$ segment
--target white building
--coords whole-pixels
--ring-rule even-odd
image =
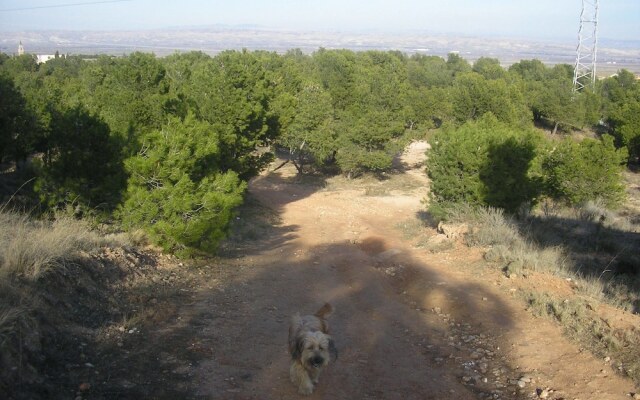
[[[56,56],[54,55],[37,55],[37,61],[40,65],[40,63],[44,63],[52,59],[56,58]]]
[[[40,54],[35,56],[38,64],[44,63],[48,61],[57,57],[64,57],[64,55],[60,55],[56,56],[56,54]],[[25,54],[25,50],[23,45],[21,41],[19,42],[18,51],[18,56],[21,56]]]

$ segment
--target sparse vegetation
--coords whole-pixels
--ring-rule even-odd
[[[583,207],[571,209],[558,207],[556,213],[531,213],[525,220],[518,220],[505,214],[501,209],[461,207],[449,214],[450,220],[472,224],[472,228],[465,238],[467,245],[486,247],[484,258],[510,278],[527,277],[532,271],[552,275],[571,281],[575,292],[574,296],[559,299],[546,293],[544,287],[526,292],[524,299],[536,315],[551,317],[564,327],[568,335],[590,349],[599,356],[617,360],[621,366],[620,370],[640,382],[640,354],[637,350],[640,337],[637,332],[614,328],[593,311],[601,305],[613,306],[625,312],[640,313],[640,258],[636,255],[640,244],[638,236],[639,227],[603,207],[601,202],[588,202]]]
[[[61,217],[52,221],[38,221],[21,214],[12,212],[0,212],[0,267],[0,280],[8,281],[16,277],[27,279],[37,279],[49,272],[55,272],[64,268],[65,264],[73,261],[79,253],[94,250],[100,246],[118,244],[117,239],[106,237],[90,231],[85,223],[74,219]]]
[[[487,261],[501,265],[508,276],[514,274],[523,275],[528,271],[549,271],[561,275],[566,275],[569,261],[565,252],[561,246],[555,246],[545,247],[537,245],[532,239],[528,239],[521,232],[518,221],[504,213],[502,209],[490,208],[474,208],[467,207],[465,214],[458,213],[454,215],[455,220],[471,223],[474,227],[465,237],[466,243],[471,246],[479,246],[488,248],[484,256]]]
[[[127,244],[126,235],[103,235],[90,230],[85,222],[60,215],[54,220],[35,220],[23,214],[1,210],[0,215],[0,371],[0,391],[9,395],[26,384],[42,382],[42,364],[45,354],[50,354],[54,349],[46,349],[47,336],[55,329],[64,330],[55,324],[64,324],[66,320],[48,309],[52,304],[60,307],[56,293],[72,283],[68,282],[69,276],[76,276],[78,270],[95,267],[88,260],[88,252],[95,252],[101,247]],[[96,291],[86,287],[84,282],[73,282],[78,286],[66,292],[71,298],[63,301],[79,301],[77,290],[86,290],[97,295]],[[37,385],[31,390],[25,390],[21,395],[30,396],[43,389]],[[75,310],[70,314],[74,315],[80,311]],[[57,287],[61,282],[65,282],[62,287]],[[61,360],[52,360],[53,364]]]
[[[527,219],[519,221],[507,215],[501,209],[468,207],[451,214],[452,220],[470,223],[473,227],[465,237],[467,245],[486,247],[485,259],[500,266],[508,273],[522,273],[527,270],[546,272],[563,277],[570,277],[577,282],[581,291],[596,299],[630,311],[640,311],[640,298],[637,294],[640,287],[639,260],[633,249],[638,249],[637,227],[627,222],[620,222],[624,218],[614,217],[614,213],[590,203],[583,208],[568,209],[563,217],[534,214]],[[603,215],[608,215],[609,226],[605,227],[604,222],[608,219]],[[621,225],[628,230],[620,230]],[[579,219],[587,215],[588,219]]]
[[[636,382],[640,381],[640,333],[636,330],[620,329],[614,327],[594,311],[597,306],[591,300],[578,297],[567,299],[557,298],[543,291],[522,294],[531,312],[538,316],[552,318],[564,327],[566,335],[584,345],[597,356],[613,364],[619,372],[632,377]]]
[[[426,225],[418,219],[410,219],[396,223],[396,228],[401,232],[402,236],[405,240],[410,240],[425,234]]]

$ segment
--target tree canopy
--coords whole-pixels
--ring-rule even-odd
[[[309,172],[340,173],[353,177],[363,173],[389,171],[399,150],[412,139],[433,136],[428,172],[432,178],[433,204],[460,201],[497,206],[512,211],[522,202],[549,195],[574,203],[597,195],[613,205],[620,203],[620,163],[637,162],[640,155],[640,86],[632,73],[622,70],[616,76],[600,80],[594,89],[573,93],[571,65],[547,66],[537,60],[523,60],[505,69],[496,58],[482,57],[471,63],[456,53],[443,57],[387,51],[319,50],[308,54],[293,49],[284,54],[262,51],[224,51],[212,57],[199,51],[162,57],[139,52],[120,57],[99,56],[87,61],[78,56],[60,57],[39,65],[33,56],[0,56],[0,162],[14,163],[19,170],[29,163],[23,179],[33,179],[32,193],[44,211],[67,207],[116,221],[129,228],[142,228],[167,249],[184,252],[215,249],[242,198],[248,181],[268,165],[277,149],[286,151],[302,175]],[[571,138],[550,146],[540,133],[540,128],[556,136],[587,128],[606,134],[579,143]],[[586,160],[603,164],[607,182],[599,181]]]

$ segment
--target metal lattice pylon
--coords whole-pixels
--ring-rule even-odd
[[[582,0],[582,11],[580,16],[579,41],[576,52],[576,59],[574,71],[573,86],[574,91],[580,91],[587,85],[595,86],[596,72],[597,50],[597,35],[598,13],[598,0]]]

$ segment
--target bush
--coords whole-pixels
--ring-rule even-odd
[[[161,131],[154,131],[146,137],[143,147],[138,155],[126,161],[126,165],[131,175],[128,184],[126,200],[119,212],[125,226],[133,228],[139,227],[145,229],[155,241],[167,250],[190,254],[195,249],[213,252],[226,233],[235,208],[241,204],[246,185],[234,171],[225,171],[220,159],[220,137],[209,123],[198,121],[190,114],[185,120],[174,119]]]
[[[341,170],[348,176],[353,177],[358,175],[364,171],[370,171],[379,172],[389,169],[392,165],[392,156],[383,150],[378,150],[366,151],[352,144],[343,146],[337,154],[336,159]]]
[[[427,172],[431,180],[430,205],[433,210],[446,209],[447,204],[467,203],[472,206],[491,206],[503,208],[510,212],[517,210],[518,206],[525,202],[534,202],[541,189],[540,179],[532,176],[529,171],[540,141],[540,136],[532,130],[521,130],[500,122],[491,114],[487,114],[478,121],[470,122],[455,130],[445,129],[434,136],[432,145],[427,162]]]
[[[552,271],[563,275],[567,269],[569,261],[563,248],[554,246],[541,247],[521,233],[522,228],[513,217],[504,214],[503,210],[490,207],[477,207],[473,210],[464,204],[449,214],[452,220],[471,224],[470,232],[465,235],[466,245],[473,246],[490,247],[485,254],[486,261],[497,263],[504,268],[507,275],[524,273],[526,269],[532,271]]]
[[[337,139],[336,162],[341,171],[345,174],[353,176],[365,171],[380,172],[391,168],[394,155],[398,150],[394,147],[394,142],[403,135],[404,129],[402,123],[394,119],[394,115],[388,112],[381,112],[375,113],[367,111],[359,117],[356,113],[351,114],[345,113],[338,122],[336,128],[339,133]]]
[[[458,123],[463,123],[470,120],[476,120],[488,113],[492,114],[500,121],[519,126],[529,125],[532,119],[532,115],[526,105],[523,95],[516,85],[511,85],[502,79],[490,80],[477,73],[473,72],[457,76],[452,88],[453,116]]]
[[[125,181],[124,168],[120,157],[122,147],[118,140],[111,136],[109,128],[102,120],[79,107],[63,112],[54,112],[51,121],[51,133],[47,139],[47,150],[38,169],[38,178],[35,185],[35,190],[38,194],[42,203],[51,208],[57,208],[72,203],[81,209],[86,207],[113,210],[119,202]]]
[[[542,169],[546,179],[548,194],[557,199],[562,200],[573,206],[592,200],[600,199],[606,207],[618,207],[624,199],[625,190],[621,173],[627,159],[627,149],[616,149],[613,137],[609,135],[604,135],[601,141],[587,138],[581,142],[577,142],[569,138],[565,139],[543,157]]]
[[[40,137],[41,134],[35,121],[35,117],[27,108],[25,99],[10,77],[0,71],[0,164],[5,157],[17,162],[24,161],[33,150]]]
[[[621,145],[626,146],[629,152],[629,161],[637,161],[640,157],[640,101],[630,101],[620,107],[611,119],[614,127],[613,133]]]

